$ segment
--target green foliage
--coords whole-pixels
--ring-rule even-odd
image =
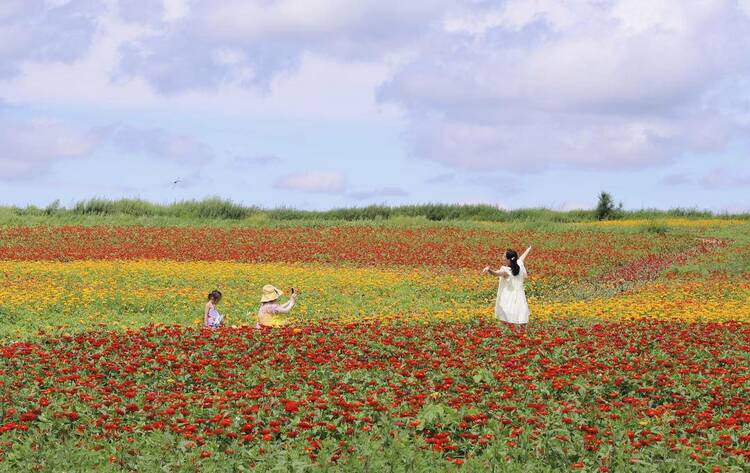
[[[165,205],[152,203],[139,199],[133,199],[109,200],[96,198],[79,202],[70,210],[73,214],[84,215],[101,215],[158,216],[166,216],[182,218],[209,219],[243,219],[253,214],[257,209],[240,205],[228,200],[224,200],[215,197],[197,201],[183,201]]]
[[[47,216],[56,215],[59,211],[60,213],[61,208],[59,198],[51,203],[43,210],[43,214]]]
[[[425,404],[416,418],[421,422],[417,429],[419,431],[432,428],[432,429],[437,428],[442,425],[457,421],[460,417],[457,410],[446,405],[440,404]]]
[[[647,224],[641,227],[644,233],[648,233],[661,235],[665,234],[669,231],[669,227],[666,224],[654,221],[652,221]]]
[[[621,203],[617,206],[615,205],[614,200],[609,192],[602,191],[599,196],[597,206],[595,210],[595,213],[597,220],[609,220],[619,218],[622,216],[623,204]]]
[[[707,210],[692,209],[684,208],[676,208],[667,210],[649,209],[643,209],[623,212],[628,218],[637,219],[649,219],[669,217],[680,218],[688,218],[707,219],[717,217],[724,217],[741,218],[741,215],[716,214]]]
[[[150,215],[154,215],[158,214],[158,207],[145,201],[137,199],[124,199],[116,201],[94,198],[89,200],[79,202],[72,208],[72,212],[76,214],[87,215],[105,215],[122,214],[134,216]]]
[[[750,214],[715,214],[710,211],[680,208],[668,210],[645,209],[629,211],[624,210],[621,203],[616,206],[610,193],[601,192],[597,209],[561,211],[544,208],[529,208],[508,210],[485,204],[438,204],[434,203],[398,206],[374,205],[317,211],[301,210],[288,207],[265,209],[254,206],[247,206],[217,197],[200,200],[179,201],[167,204],[152,203],[141,199],[126,199],[114,200],[95,198],[79,202],[69,208],[62,207],[58,199],[44,208],[31,205],[24,207],[0,207],[0,225],[12,225],[40,223],[59,223],[171,225],[178,225],[213,222],[237,222],[243,224],[283,224],[304,221],[314,225],[329,222],[404,222],[411,225],[434,222],[480,222],[527,225],[564,224],[623,218],[650,220],[673,217],[702,219],[717,218],[750,219]]]

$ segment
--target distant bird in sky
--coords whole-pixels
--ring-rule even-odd
[[[176,179],[171,183],[171,187],[174,188],[180,183],[182,182],[182,179]]]

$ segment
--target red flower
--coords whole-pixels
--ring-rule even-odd
[[[27,422],[35,420],[38,418],[38,414],[32,411],[30,411],[25,413],[20,416],[20,420],[24,422]]]
[[[288,413],[297,413],[299,410],[299,403],[294,401],[286,401],[284,404],[284,410]]]

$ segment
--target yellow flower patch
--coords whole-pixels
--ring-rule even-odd
[[[391,322],[403,320],[429,322],[442,319],[462,321],[493,316],[497,280],[481,275],[478,271],[340,267],[320,264],[254,264],[223,262],[125,261],[28,262],[0,261],[0,272],[4,278],[0,288],[0,314],[5,322],[0,327],[0,337],[7,338],[32,335],[40,330],[76,331],[100,325],[117,328],[131,328],[154,323],[201,325],[207,293],[216,288],[225,294],[218,308],[226,317],[226,324],[232,326],[254,324],[262,285],[272,283],[287,292],[292,286],[301,292],[298,304],[286,319],[291,324],[318,323],[344,323],[368,320]],[[613,296],[572,300],[553,284],[546,285],[544,280],[533,279],[526,286],[533,318],[590,317],[603,319],[641,317],[716,320],[750,320],[750,280],[669,281],[651,284]]]

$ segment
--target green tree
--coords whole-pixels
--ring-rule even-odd
[[[596,209],[596,216],[598,220],[607,220],[619,218],[621,212],[623,208],[623,204],[621,203],[617,206],[615,206],[614,199],[608,192],[603,191],[599,194],[598,203]]]

